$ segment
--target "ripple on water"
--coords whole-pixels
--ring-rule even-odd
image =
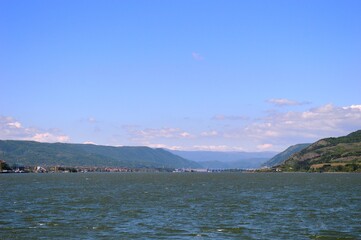
[[[52,239],[96,239],[103,238],[176,239],[314,239],[361,239],[361,183],[361,174],[331,176],[324,174],[197,174],[95,174],[81,174],[9,175],[0,179],[0,189],[10,189],[0,196],[0,207],[7,210],[0,217],[0,239],[10,239],[16,236],[20,239],[37,239],[45,236]]]

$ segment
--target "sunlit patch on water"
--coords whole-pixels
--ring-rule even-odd
[[[351,234],[343,232],[336,231],[330,230],[326,230],[324,231],[320,231],[318,234],[310,236],[310,239],[327,240],[355,240],[360,239],[355,236],[352,236]]]

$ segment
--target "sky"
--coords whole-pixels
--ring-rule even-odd
[[[85,0],[56,0],[52,1],[0,0],[0,139],[31,140],[45,142],[87,143],[116,146],[144,146],[183,150],[240,151],[281,151],[293,144],[313,142],[321,138],[342,136],[361,128],[361,1],[303,0],[252,0],[247,1],[177,0],[172,1],[142,0],[103,1]]]

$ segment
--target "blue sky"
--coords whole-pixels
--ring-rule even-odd
[[[50,142],[93,143],[105,145],[140,145],[188,150],[251,151],[280,151],[292,144],[314,141],[322,137],[339,136],[361,128],[361,1],[265,1],[97,1],[35,1],[1,0],[0,5],[0,139],[20,139]]]

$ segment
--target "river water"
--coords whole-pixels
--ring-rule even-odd
[[[66,174],[0,174],[0,239],[361,239],[361,174],[317,174],[295,173],[111,173],[70,173]]]

